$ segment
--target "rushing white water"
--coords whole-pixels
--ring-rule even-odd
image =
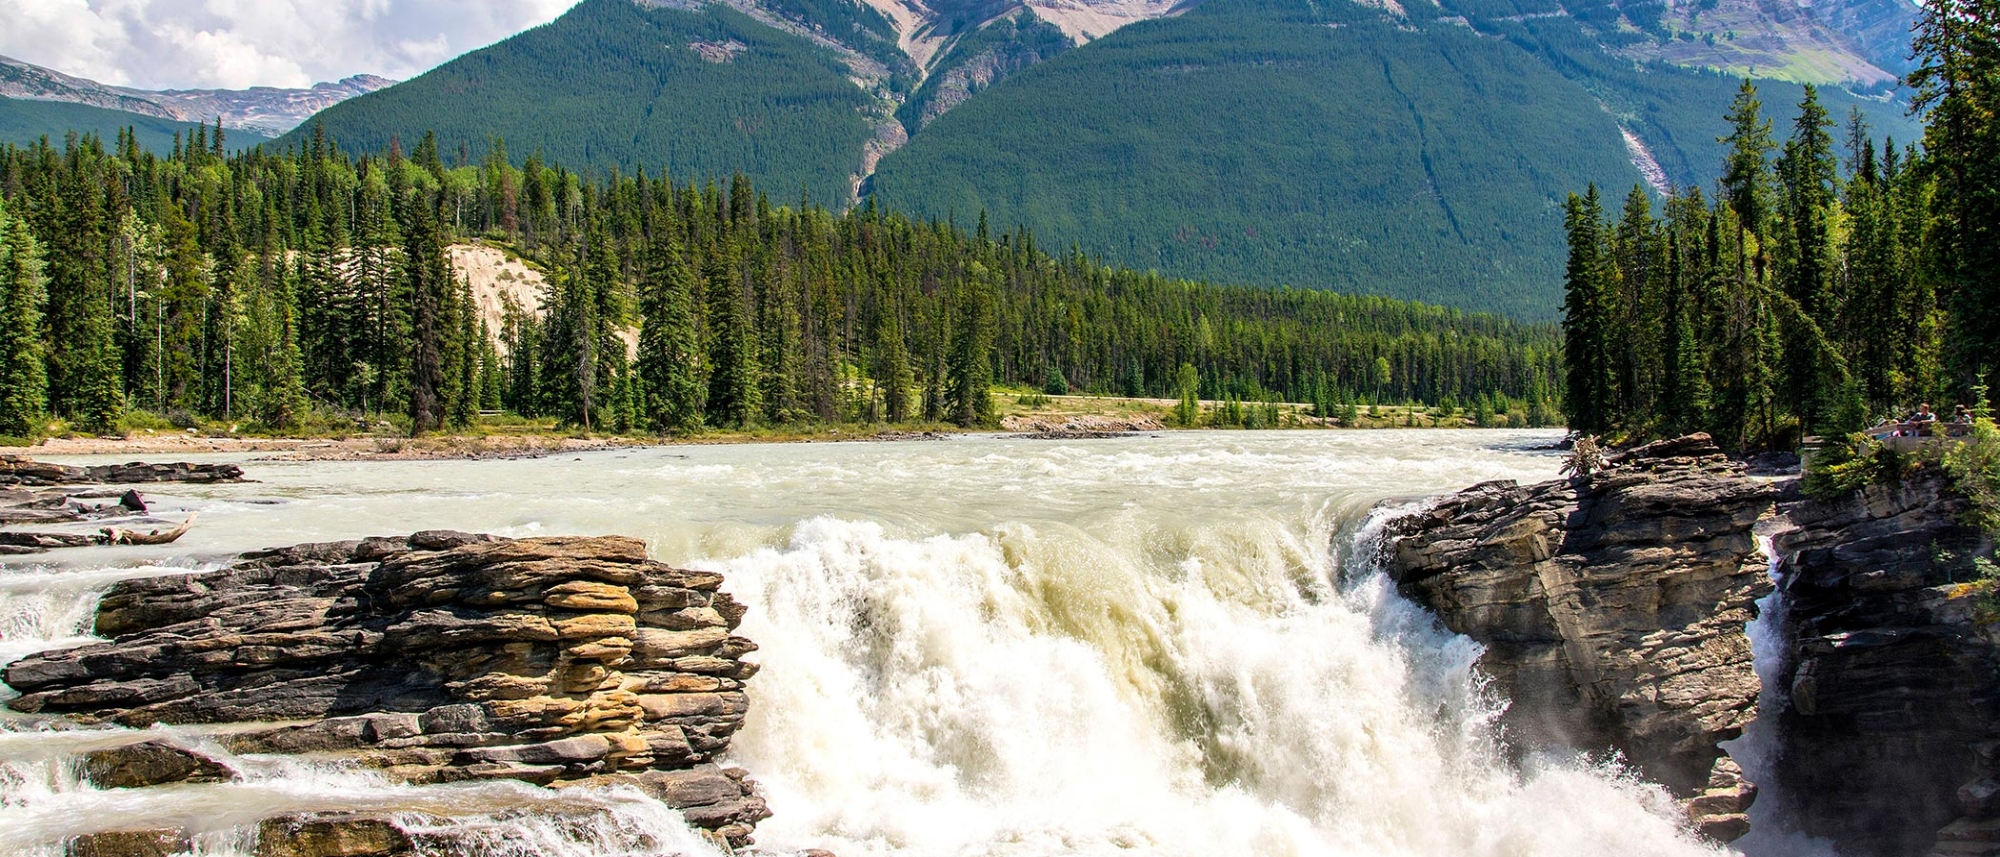
[[[1717,853],[1686,835],[1665,792],[1583,759],[1532,757],[1523,769],[1505,762],[1491,726],[1500,707],[1471,670],[1478,646],[1444,632],[1366,566],[1381,500],[1417,498],[1493,478],[1548,479],[1557,467],[1545,432],[1370,432],[1186,433],[1082,443],[965,438],[939,442],[683,447],[507,462],[249,463],[256,485],[165,487],[155,499],[168,517],[199,509],[202,523],[176,547],[50,554],[49,566],[0,573],[0,645],[8,655],[82,641],[94,596],[113,579],[261,546],[444,527],[515,535],[618,532],[647,538],[661,560],[727,571],[729,588],[752,608],[743,631],[762,645],[751,714],[731,759],[754,772],[777,814],[758,829],[764,848],[857,855],[1684,855]],[[280,759],[242,759],[247,782],[130,793],[96,792],[76,780],[74,756],[93,741],[132,741],[131,733],[0,734],[0,852],[57,848],[61,837],[108,826],[191,826],[204,853],[235,854],[255,818],[288,810],[361,808],[402,813],[406,829],[476,831],[479,854],[665,854],[700,848],[662,807],[631,794],[574,794],[603,810],[587,829],[552,823],[526,787],[413,788]]]

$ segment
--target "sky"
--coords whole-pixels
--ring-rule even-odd
[[[457,56],[559,16],[579,0],[0,0],[0,54],[103,83],[147,89],[190,88],[302,87],[364,73],[405,80]]]

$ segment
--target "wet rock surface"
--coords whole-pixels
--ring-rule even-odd
[[[1786,509],[1797,529],[1776,537],[1793,639],[1782,676],[1788,704],[1779,716],[1785,745],[1776,772],[1783,793],[1799,797],[1785,812],[1807,834],[1834,840],[1845,855],[2000,854],[2000,787],[1991,778],[2000,768],[2000,610],[1992,581],[1980,582],[1971,559],[1992,549],[1979,532],[1963,523],[1966,503],[1950,493],[1942,476],[1920,473],[1895,485],[1874,485],[1833,502],[1801,502]]]
[[[749,710],[744,685],[758,667],[741,659],[756,646],[733,632],[745,609],[719,589],[721,575],[677,569],[647,559],[643,542],[621,537],[506,539],[452,532],[424,532],[403,538],[312,544],[246,554],[234,566],[211,573],[125,580],[102,597],[95,629],[110,642],[31,655],[6,668],[6,682],[23,694],[9,703],[16,711],[82,724],[270,724],[232,727],[214,737],[231,753],[291,753],[363,767],[412,785],[510,779],[550,787],[628,785],[664,801],[722,842],[742,846],[769,811],[744,772],[715,764]],[[307,815],[270,819],[259,833],[259,855],[406,854],[412,841],[381,818]],[[86,775],[102,788],[136,788],[229,779],[234,772],[188,749],[150,743],[92,753]],[[178,832],[142,831],[76,839],[72,853],[143,855]]]
[[[1478,664],[1512,702],[1502,722],[1515,747],[1558,746],[1597,752],[1617,751],[1644,773],[1690,801],[1695,824],[1716,839],[1730,840],[1748,829],[1742,815],[1753,796],[1716,744],[1737,737],[1755,716],[1760,686],[1744,627],[1771,584],[1752,527],[1773,509],[1779,491],[1769,483],[1749,478],[1703,434],[1629,450],[1592,477],[1523,486],[1504,481],[1476,486],[1391,524],[1387,566],[1402,593],[1432,609],[1449,629],[1476,639],[1487,648]]]

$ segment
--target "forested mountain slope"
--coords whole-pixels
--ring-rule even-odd
[[[1622,0],[1459,0],[1366,3],[1289,0],[1209,0],[1200,4],[1098,0],[1070,4],[899,0],[586,0],[558,21],[457,60],[415,80],[332,108],[319,117],[326,133],[348,151],[378,151],[436,129],[444,152],[484,160],[497,137],[517,163],[530,154],[593,170],[647,171],[698,180],[743,172],[760,186],[843,206],[868,195],[927,216],[1017,224],[1120,264],[1224,281],[1375,292],[1547,319],[1556,311],[1561,197],[1579,183],[1680,185],[1708,183],[1734,78],[1664,64],[1671,59],[1802,77],[1846,75],[1872,93],[1889,72],[1825,21],[1836,12],[1895,18],[1851,0],[1806,9],[1781,2],[1742,8],[1738,0],[1683,6]],[[1900,104],[1827,90],[1823,97],[1838,116],[1859,105],[1879,130],[1909,137]],[[1797,86],[1771,84],[1773,101],[1796,101]],[[304,143],[313,129],[302,128],[281,142]]]
[[[1544,318],[1555,312],[1562,251],[1560,200],[1584,183],[1625,189],[1643,179],[1626,134],[1674,185],[1707,182],[1733,82],[1721,76],[1658,68],[1643,71],[1600,48],[1574,19],[1535,19],[1513,8],[1488,18],[1396,19],[1353,4],[1293,4],[1214,0],[1180,17],[1135,25],[1016,76],[937,120],[880,166],[871,189],[888,203],[934,215],[987,213],[1000,223],[1026,222],[1040,234],[1070,237],[1122,264],[1220,280],[1370,291]],[[1895,107],[1846,97],[1839,108],[1860,104],[1888,125],[1898,121]],[[1771,98],[1797,100],[1797,86],[1771,85]]]
[[[516,160],[535,154],[577,169],[668,172],[677,177],[701,179],[744,173],[762,186],[833,202],[850,199],[864,144],[874,135],[871,110],[888,116],[879,98],[847,79],[853,73],[836,52],[717,3],[689,9],[642,6],[629,0],[586,0],[561,19],[464,56],[403,84],[347,102],[321,113],[313,122],[348,151],[386,151],[393,138],[410,145],[427,131],[435,131],[447,153],[464,145],[474,159],[485,159],[492,141],[500,138]],[[311,124],[280,140],[280,145],[305,142],[315,129]],[[830,0],[858,10],[849,0]]]

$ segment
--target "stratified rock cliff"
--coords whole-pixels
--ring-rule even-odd
[[[1593,476],[1523,487],[1511,482],[1483,483],[1392,524],[1387,569],[1404,594],[1434,610],[1448,628],[1485,644],[1480,665],[1513,702],[1503,721],[1512,744],[1620,751],[1647,776],[1694,800],[1692,807],[1704,832],[1721,840],[1748,830],[1744,812],[1753,794],[1715,744],[1738,736],[1754,716],[1760,687],[1744,627],[1771,583],[1751,528],[1772,509],[1778,492],[1770,483],[1748,478],[1704,434],[1633,449]]]
[[[1834,502],[1802,502],[1786,509],[1796,529],[1775,539],[1793,634],[1785,675],[1790,704],[1778,715],[1783,739],[1774,785],[1793,798],[1783,810],[1790,823],[1811,835],[1832,839],[1846,855],[1910,855],[1932,853],[1943,855],[2000,854],[2000,783],[1993,780],[2000,743],[2000,612],[1992,581],[1978,582],[1971,560],[1991,549],[1979,532],[1963,523],[1966,506],[1936,473],[1921,473],[1894,485],[1874,485]]]
[[[742,772],[715,765],[748,710],[743,684],[757,667],[739,659],[756,646],[731,632],[744,614],[715,574],[675,569],[647,559],[642,542],[616,537],[503,540],[446,531],[408,537],[300,546],[251,554],[225,571],[122,582],[103,598],[95,626],[110,642],[28,656],[6,668],[5,681],[23,695],[8,703],[18,711],[82,723],[165,724],[272,723],[218,734],[235,753],[307,753],[380,770],[396,780],[421,784],[500,778],[553,786],[628,784],[662,799],[723,841],[742,846],[768,811]],[[299,816],[268,820],[260,832],[259,854],[403,854],[413,843],[380,818]],[[233,778],[228,768],[184,749],[144,742],[86,758],[85,774],[105,788]],[[140,853],[179,835],[171,830],[105,834],[71,845],[92,854]]]

